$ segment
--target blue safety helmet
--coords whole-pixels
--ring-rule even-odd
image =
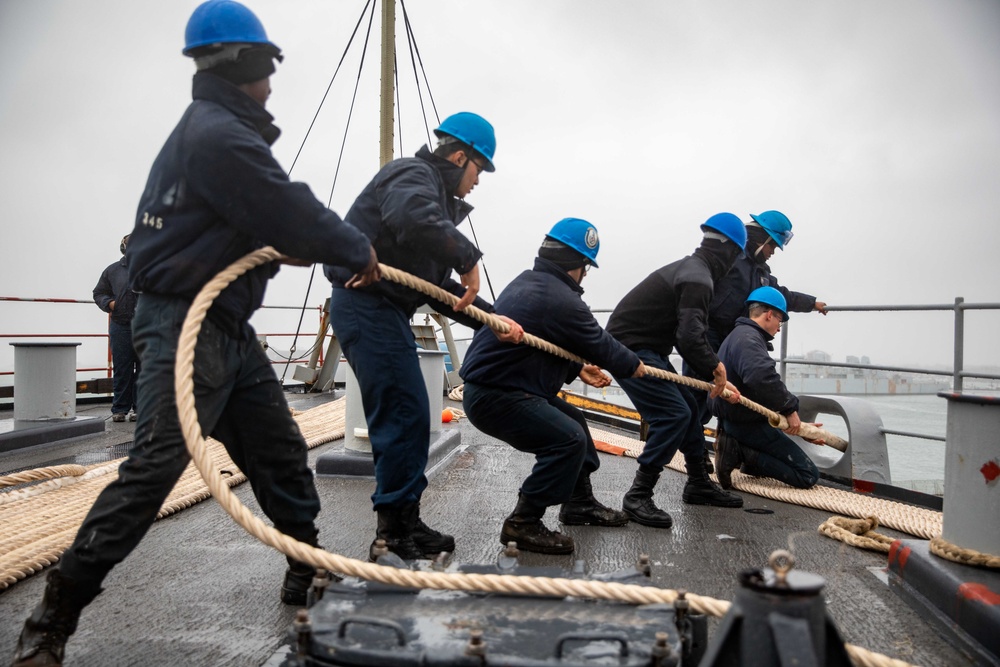
[[[762,228],[763,228],[781,250],[793,238],[792,228],[792,224],[788,218],[782,213],[778,211],[770,210],[757,215],[750,214],[750,217]]]
[[[735,215],[731,213],[719,213],[710,217],[706,222],[701,225],[701,229],[705,231],[709,229],[720,233],[724,236],[738,245],[741,250],[745,248],[747,237],[746,229],[742,221]]]
[[[493,126],[479,115],[469,112],[459,112],[447,117],[434,132],[439,138],[443,136],[451,136],[466,144],[485,157],[487,161],[486,172],[495,172],[493,160],[496,147],[496,140]]]
[[[595,268],[599,268],[596,259],[600,246],[598,232],[592,224],[585,220],[574,218],[564,218],[555,224],[546,237],[559,242],[583,255]]]
[[[186,26],[184,55],[192,56],[195,49],[207,46],[236,43],[256,44],[268,46],[280,54],[280,49],[269,40],[261,22],[251,10],[235,0],[208,0],[197,7],[192,14]]]
[[[764,286],[756,289],[751,292],[746,301],[748,305],[754,303],[760,303],[771,307],[781,312],[783,322],[788,321],[789,317],[787,313],[787,303],[785,298],[781,292],[774,287]]]

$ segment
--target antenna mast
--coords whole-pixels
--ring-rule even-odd
[[[382,0],[382,33],[381,56],[380,143],[380,167],[385,165],[393,159],[394,126],[394,75],[395,53],[395,0]]]

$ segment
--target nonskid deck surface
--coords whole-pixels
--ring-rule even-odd
[[[261,665],[282,644],[295,612],[278,601],[278,589],[285,566],[284,557],[250,536],[210,500],[156,523],[135,552],[106,578],[105,591],[82,615],[79,629],[68,645],[68,665]],[[859,550],[821,536],[816,529],[830,514],[745,494],[744,510],[686,506],[679,500],[686,476],[667,469],[657,488],[656,501],[674,516],[674,528],[665,531],[631,524],[622,528],[564,527],[577,543],[576,553],[567,557],[522,553],[523,565],[554,565],[569,569],[581,558],[591,572],[609,572],[630,566],[642,552],[651,555],[655,583],[721,599],[733,599],[738,571],[763,566],[773,549],[792,549],[799,568],[825,576],[828,606],[847,642],[919,665],[961,665],[969,663],[883,582],[884,555]],[[494,563],[498,550],[500,525],[515,503],[519,484],[530,470],[534,458],[480,433],[464,420],[443,427],[461,430],[461,448],[433,473],[422,503],[422,516],[433,526],[457,536],[456,560],[468,563]],[[318,521],[324,548],[351,557],[366,557],[376,521],[370,506],[371,479],[319,477],[316,482],[324,505]],[[132,425],[109,423],[105,434],[0,456],[0,471],[47,465],[76,457],[90,462],[120,454],[122,444],[132,440]],[[36,575],[0,593],[0,662],[12,655],[21,623],[42,595],[45,575]],[[592,479],[598,499],[617,507],[637,466],[633,459],[601,455],[601,468]],[[290,404],[301,411],[332,399],[328,396],[290,396]],[[235,488],[236,495],[259,515],[248,483]],[[310,459],[343,445],[340,441],[311,450]],[[559,528],[555,507],[545,517],[550,528]],[[80,414],[100,414],[107,406],[84,408]]]

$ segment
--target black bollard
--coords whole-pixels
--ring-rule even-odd
[[[794,560],[790,553],[776,550],[770,558],[770,568],[746,570],[739,575],[740,589],[730,610],[723,619],[699,666],[702,667],[851,667],[851,662],[837,627],[827,612],[822,591],[826,580],[815,574],[793,570]]]

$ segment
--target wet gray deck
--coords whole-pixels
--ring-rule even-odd
[[[156,523],[138,549],[106,579],[106,590],[83,614],[78,631],[68,645],[66,665],[260,665],[281,645],[295,611],[278,602],[278,589],[285,565],[283,557],[249,536],[210,500]],[[612,571],[629,566],[641,552],[652,555],[654,580],[662,586],[732,600],[739,570],[763,565],[774,548],[791,548],[799,567],[826,577],[828,607],[848,642],[926,667],[970,664],[875,575],[885,564],[885,556],[848,547],[817,534],[816,528],[830,514],[747,495],[745,507],[775,510],[773,514],[754,514],[740,510],[686,506],[679,500],[685,476],[667,469],[658,486],[657,501],[674,516],[675,526],[666,531],[631,524],[622,528],[566,527],[578,545],[574,556],[522,555],[522,564],[572,566],[575,558],[584,559],[592,572]],[[499,548],[499,526],[514,504],[520,480],[528,473],[534,459],[476,431],[464,421],[444,427],[461,430],[461,448],[432,474],[421,512],[431,525],[457,535],[456,561],[493,562]],[[324,504],[319,520],[322,544],[330,551],[364,558],[375,528],[370,504],[371,480],[322,477],[316,481]],[[121,445],[131,440],[133,425],[109,423],[105,434],[0,455],[0,473],[78,456],[90,461],[120,455]],[[0,664],[11,656],[21,624],[41,596],[44,576],[34,576],[0,593]],[[596,495],[608,504],[617,506],[635,471],[635,460],[603,455],[601,469],[593,479]],[[295,408],[306,409],[331,397],[289,397]],[[256,509],[249,486],[245,483],[234,490],[244,502]],[[80,408],[83,415],[108,413],[107,405]],[[312,450],[311,458],[336,447],[336,443]],[[557,527],[555,508],[547,516],[550,527]]]

